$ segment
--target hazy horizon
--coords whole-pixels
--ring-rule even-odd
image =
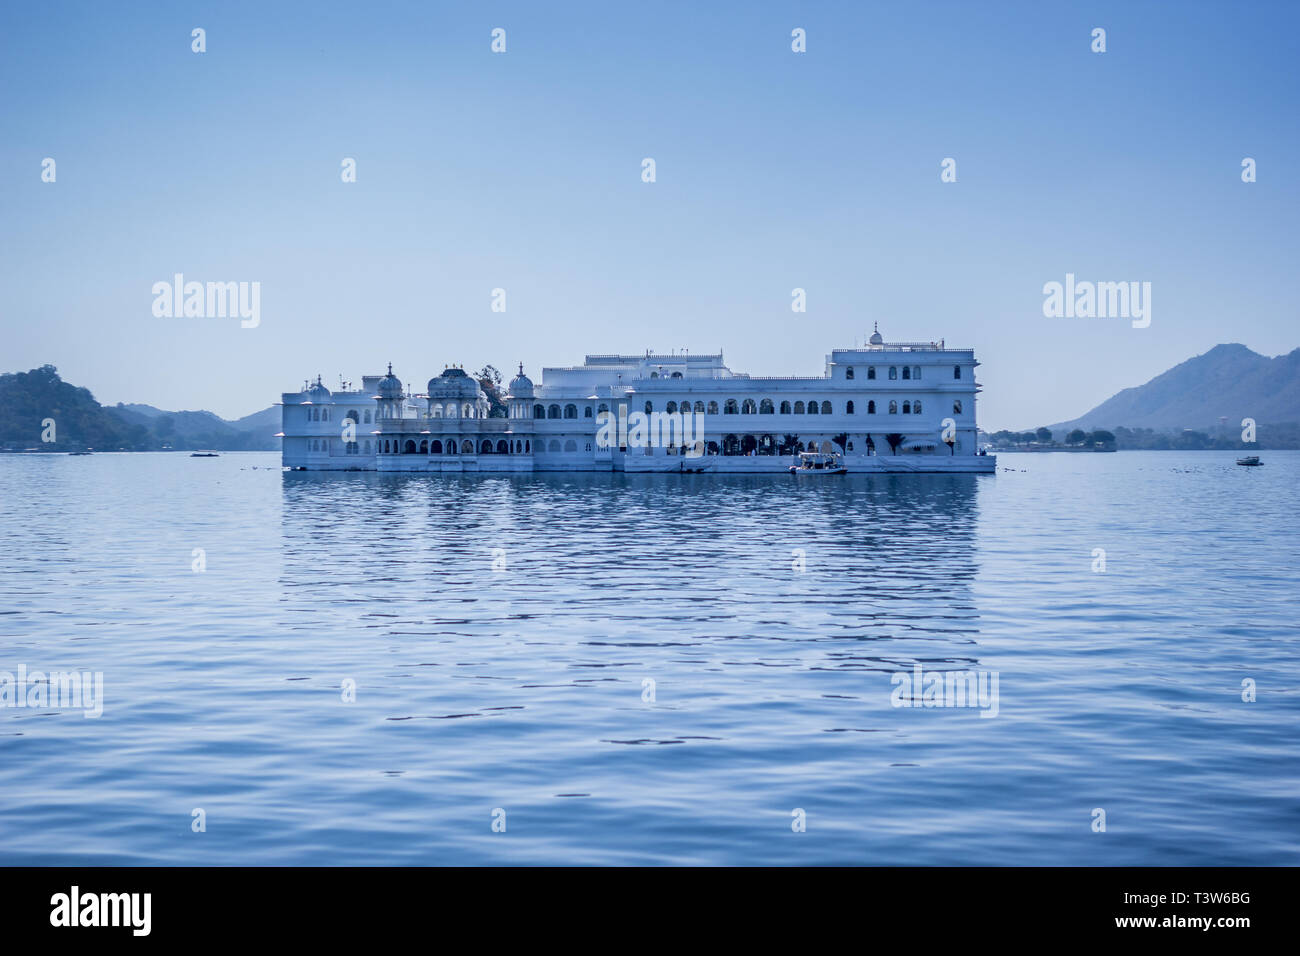
[[[862,341],[876,321],[887,340],[934,340],[977,349],[981,428],[1022,428],[1075,418],[1109,397],[1227,341],[1273,357],[1296,348],[1295,306],[1286,294],[1297,256],[1297,7],[1245,4],[1229,25],[1217,6],[1101,4],[1085,10],[1027,3],[992,9],[943,3],[866,10],[765,4],[703,11],[682,3],[630,11],[576,3],[554,11],[503,3],[486,11],[391,3],[366,7],[234,4],[106,8],[76,3],[5,9],[3,184],[6,371],[51,364],[102,401],[209,410],[231,420],[261,409],[319,372],[328,386],[393,367],[417,388],[449,363],[501,369],[579,364],[586,353],[722,349],[731,369],[756,375],[818,375],[826,352]],[[1124,318],[1045,319],[1043,285],[1069,275],[1096,282],[1151,282],[1151,326],[1136,329]],[[152,285],[178,273],[198,282],[260,282],[260,320],[154,317]],[[806,289],[807,313],[791,312],[792,289]],[[940,182],[942,160],[956,159],[957,182]],[[506,29],[507,52],[492,53],[492,29]],[[1258,182],[1241,181],[1244,157],[1257,162]],[[807,52],[791,51],[792,29],[806,30]],[[507,290],[507,312],[490,311],[495,288]],[[340,180],[343,159],[356,159],[356,183]],[[1106,53],[1090,50],[1095,27],[1106,29]],[[644,157],[656,160],[656,182],[641,181]],[[44,158],[57,161],[56,182],[41,181]],[[193,28],[205,29],[206,52],[191,51]]]
[[[181,406],[173,407],[159,405],[158,403],[142,399],[107,399],[91,390],[96,400],[103,406],[128,405],[147,405],[170,412],[194,412],[205,411],[212,412],[227,421],[234,421],[264,410],[269,406],[277,404],[279,400],[278,393],[272,401],[266,402],[236,414],[224,415],[214,409],[209,408]],[[1019,425],[991,424],[981,420],[980,425],[981,430],[990,433],[1002,430],[1023,431],[1064,421],[1070,421],[1084,415],[1111,395],[1106,397],[1065,418],[1046,420],[1031,424],[1027,423]],[[1130,386],[1122,386],[1120,390],[1124,388],[1141,386],[1168,369],[1160,369],[1142,381],[1134,383]],[[1276,355],[1268,355],[1252,348],[1251,351],[1270,359],[1279,357],[1289,353],[1280,353]],[[60,377],[74,385],[83,386],[85,383],[69,380],[60,368]],[[510,379],[509,370],[496,366],[502,373],[504,383]],[[361,375],[359,374],[348,380],[355,386],[359,386]],[[30,371],[30,369],[0,369],[0,373],[22,371]],[[361,374],[381,374],[384,369],[366,371]],[[336,382],[325,380],[326,387],[332,387]],[[1248,348],[1244,343],[1216,343],[1221,345],[1241,344]],[[467,370],[477,372],[481,366],[470,369],[467,365]],[[414,381],[410,385],[419,388]],[[58,363],[50,362],[49,364],[57,366]],[[1197,356],[1187,356],[1187,360]]]

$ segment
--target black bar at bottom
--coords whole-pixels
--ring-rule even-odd
[[[1297,870],[1276,868],[916,868],[708,869],[380,868],[0,868],[0,918],[7,944],[26,938],[52,942],[74,934],[81,943],[110,937],[205,942],[369,943],[455,929],[464,942],[495,941],[512,933],[579,938],[604,929],[657,937],[675,927],[705,926],[708,933],[761,937],[773,929],[818,934],[834,929],[873,943],[890,940],[912,945],[1056,935],[1065,940],[1088,938],[1185,941],[1195,936],[1221,945],[1249,941],[1257,931],[1280,935],[1290,922],[1282,912],[1294,896]]]

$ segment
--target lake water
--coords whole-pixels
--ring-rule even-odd
[[[462,478],[282,473],[277,454],[0,456],[4,516],[0,554],[0,670],[103,672],[103,716],[44,706],[0,708],[0,864],[470,864],[474,863],[945,864],[1300,864],[1300,637],[1296,615],[1300,452],[1263,451],[1264,468],[1236,468],[1232,453],[1002,454],[996,476],[555,476]],[[969,670],[997,680],[997,707],[895,707],[896,680],[921,672]],[[1257,700],[1243,701],[1244,679],[1255,681]]]

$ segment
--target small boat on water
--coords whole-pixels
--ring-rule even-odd
[[[214,457],[220,457],[218,452],[207,450],[199,451],[191,453],[191,457],[201,458]]]
[[[790,466],[789,471],[790,475],[842,475],[847,473],[847,469],[843,464],[839,455],[834,453],[804,452],[799,455],[798,464]]]
[[[1236,464],[1242,466],[1259,466],[1263,465],[1258,456],[1248,456],[1236,459]]]
[[[72,451],[68,453],[71,456],[83,456],[92,454],[92,450],[86,449],[88,450],[82,450]]]

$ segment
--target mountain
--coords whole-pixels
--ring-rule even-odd
[[[148,405],[119,405],[105,409],[128,424],[146,426],[160,443],[166,443],[175,448],[208,448],[220,450],[277,450],[280,442],[274,437],[279,428],[280,416],[278,408],[272,407],[234,422],[227,421],[208,411],[165,411]]]
[[[230,422],[237,429],[243,431],[255,431],[269,436],[273,436],[280,432],[282,425],[282,414],[279,406],[269,406],[267,408]],[[274,447],[279,448],[278,444]]]
[[[1240,344],[1221,344],[1162,373],[1141,386],[1124,389],[1078,418],[1048,426],[1056,434],[1076,429],[1118,428],[1167,430],[1202,429],[1217,426],[1222,417],[1230,429],[1239,430],[1242,418],[1253,418],[1258,425],[1300,422],[1300,348],[1274,358],[1265,357]]]
[[[100,405],[89,391],[62,381],[55,367],[49,365],[27,372],[0,374],[0,444],[9,448],[37,447],[43,450],[64,451],[82,447],[106,450],[214,449],[221,450],[278,450],[280,413],[275,405],[230,423],[208,411],[170,411],[143,404]],[[54,442],[41,441],[46,419],[54,419]]]
[[[85,446],[108,449],[149,447],[149,431],[147,427],[117,417],[99,405],[89,390],[61,381],[54,366],[46,365],[26,372],[0,374],[0,445],[9,448],[38,448],[42,450],[74,450]]]

